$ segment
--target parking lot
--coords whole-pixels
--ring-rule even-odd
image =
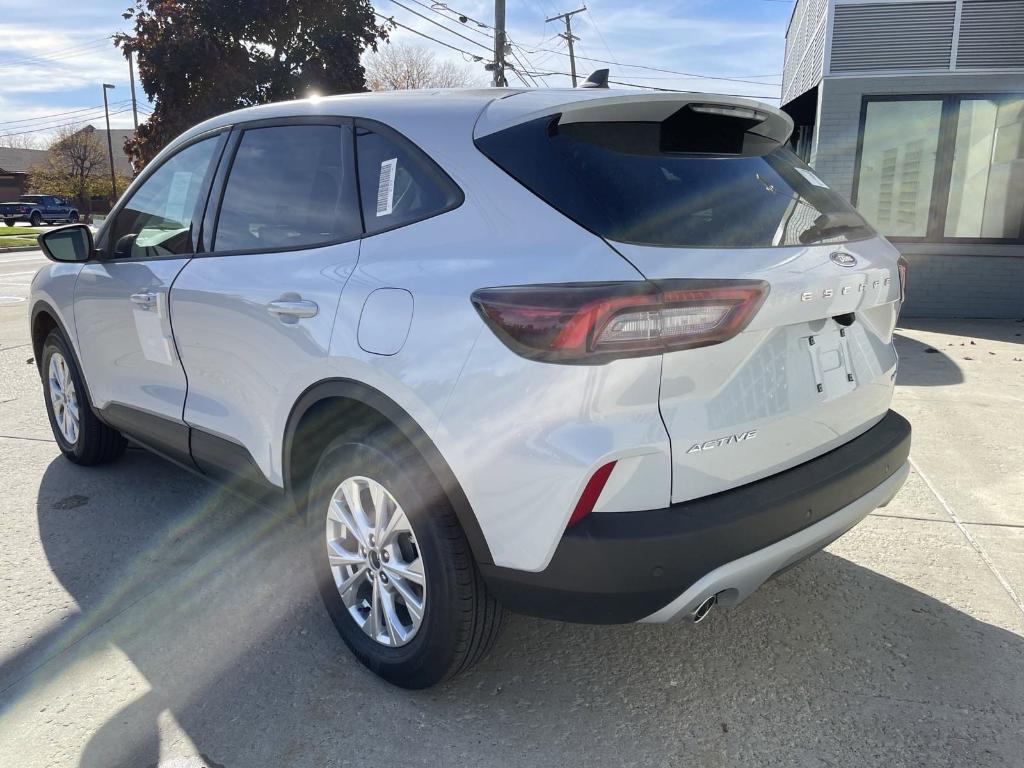
[[[20,766],[384,766],[1022,766],[1024,748],[1024,321],[905,320],[897,334],[901,365],[895,405],[914,424],[913,472],[897,498],[816,557],[782,575],[734,611],[717,611],[702,625],[578,626],[511,616],[494,652],[471,672],[437,689],[412,693],[387,686],[353,661],[321,608],[298,544],[298,526],[285,512],[253,507],[138,449],[105,468],[81,469],[62,459],[50,435],[28,334],[25,297],[39,254],[0,254],[0,493],[4,544],[0,549],[0,764]]]

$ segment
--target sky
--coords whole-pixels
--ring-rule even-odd
[[[777,104],[780,88],[785,31],[792,6],[791,0],[647,0],[643,2],[590,0],[587,11],[573,16],[578,71],[584,76],[594,69],[610,67],[612,80],[646,87],[754,95]],[[128,63],[109,41],[110,34],[131,29],[121,15],[131,0],[54,0],[41,4],[19,0],[0,0],[0,146],[6,136],[43,142],[65,123],[104,125],[102,82],[116,85],[109,93],[112,128],[132,127]],[[444,4],[423,0],[375,0],[375,9],[404,26],[393,30],[391,40],[419,44],[435,52],[438,59],[466,63],[479,72],[480,84],[489,84],[490,75],[466,53],[487,57],[489,27],[457,21],[458,14],[493,25],[493,1],[457,0]],[[561,22],[545,23],[545,18],[583,6],[561,0],[508,0],[507,25],[519,68],[532,86],[568,87],[569,61]],[[152,110],[140,86],[136,83],[140,122]],[[416,30],[460,50],[456,51],[407,29]],[[515,73],[509,73],[510,85],[521,85]],[[535,78],[529,73],[552,73]]]

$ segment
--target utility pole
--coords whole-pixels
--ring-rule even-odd
[[[137,133],[138,127],[137,106],[134,77],[134,70],[132,58],[132,53],[129,49],[125,53],[129,66],[130,83],[132,106],[134,127]]]
[[[117,199],[116,177],[115,174],[111,132],[109,118],[109,112],[107,96],[107,90],[116,88],[111,84],[103,83],[103,93],[106,122],[108,150],[110,166],[112,196],[111,205],[113,206]]]
[[[577,73],[574,52],[573,42],[580,39],[573,36],[571,28],[571,17],[587,10],[586,5],[581,8],[567,13],[559,14],[553,17],[546,19],[546,22],[552,22],[560,19],[564,20],[566,32],[558,36],[566,40],[568,45],[570,59],[572,84],[574,88],[577,86]]]
[[[505,0],[495,0],[494,64],[492,86],[497,87],[507,87],[507,82],[505,75],[506,22],[506,5]]]

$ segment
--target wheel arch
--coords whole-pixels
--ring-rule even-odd
[[[39,375],[43,377],[42,362],[42,349],[48,335],[54,330],[59,330],[66,340],[78,371],[85,391],[85,395],[90,405],[93,403],[82,365],[73,339],[62,320],[59,313],[46,300],[38,300],[32,305],[30,324],[30,333],[34,359]]]
[[[489,565],[493,560],[485,538],[467,497],[449,465],[427,434],[403,408],[381,392],[361,382],[339,378],[320,381],[306,389],[294,404],[286,424],[282,448],[282,472],[286,491],[296,503],[300,504],[320,451],[332,437],[317,436],[317,426],[323,418],[341,417],[351,418],[353,408],[365,417],[368,426],[387,425],[397,429],[430,469],[455,512],[477,562]],[[309,439],[309,446],[303,445]]]

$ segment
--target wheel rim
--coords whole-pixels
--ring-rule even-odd
[[[55,352],[50,356],[48,375],[48,387],[55,420],[61,434],[68,443],[73,445],[77,441],[80,430],[80,413],[77,395],[69,367],[64,357],[59,352]]]
[[[426,598],[426,581],[420,549],[408,518],[391,493],[376,480],[356,475],[345,480],[335,489],[329,504],[326,523],[326,545],[328,560],[337,589],[349,613],[365,634],[381,645],[399,647],[411,641],[422,624]]]

